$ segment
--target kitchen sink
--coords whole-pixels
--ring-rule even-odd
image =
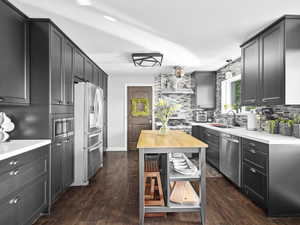
[[[211,126],[221,128],[235,128],[235,126],[222,124],[220,123],[213,123],[209,125]]]

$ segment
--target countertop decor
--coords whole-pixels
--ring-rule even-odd
[[[155,116],[161,121],[162,125],[160,128],[159,132],[162,136],[163,135],[167,133],[169,129],[168,126],[168,122],[170,118],[180,107],[180,105],[175,103],[170,100],[166,99],[167,98],[163,99],[161,99],[163,98],[159,99],[157,104],[155,105],[156,111]]]
[[[14,130],[15,126],[13,122],[11,120],[4,112],[0,112],[0,143],[8,140],[10,136],[9,136],[8,132],[12,132]]]
[[[132,110],[131,112],[132,116],[136,117],[141,116],[148,116],[150,112],[149,105],[149,99],[145,98],[132,98],[131,101],[132,106]],[[138,110],[138,106],[139,104],[143,104],[143,109],[142,111]]]

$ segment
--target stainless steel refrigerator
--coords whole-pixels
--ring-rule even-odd
[[[100,88],[88,82],[82,82],[75,84],[74,91],[74,131],[74,143],[75,147],[74,168],[74,181],[73,186],[81,186],[89,184],[89,179],[95,175],[99,168],[103,167],[103,90]]]

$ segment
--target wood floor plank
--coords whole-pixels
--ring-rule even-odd
[[[138,156],[137,152],[110,152],[105,154],[104,167],[97,174],[95,179],[89,187],[72,187],[54,204],[51,215],[41,217],[34,225],[138,225]],[[206,225],[300,225],[300,218],[267,218],[262,210],[257,207],[226,179],[222,177],[215,177],[213,178],[207,178],[207,221]],[[159,218],[145,218],[145,225],[199,225],[199,214],[195,213],[171,213],[167,217]]]

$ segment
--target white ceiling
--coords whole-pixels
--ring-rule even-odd
[[[89,0],[92,4],[88,6],[80,6],[76,0],[9,0],[30,17],[49,17],[96,62],[110,74],[116,74],[124,71],[128,72],[149,73],[149,69],[155,72],[166,72],[175,65],[183,66],[186,71],[199,70],[216,70],[225,64],[225,60],[229,58],[234,59],[240,56],[239,45],[249,37],[284,14],[300,14],[300,0],[229,0],[225,1],[219,0],[161,0],[157,1],[151,0]],[[136,52],[160,52],[164,54],[163,66],[159,68],[135,68],[131,60],[131,54]],[[111,22],[103,17],[106,15],[116,18],[117,22]]]

